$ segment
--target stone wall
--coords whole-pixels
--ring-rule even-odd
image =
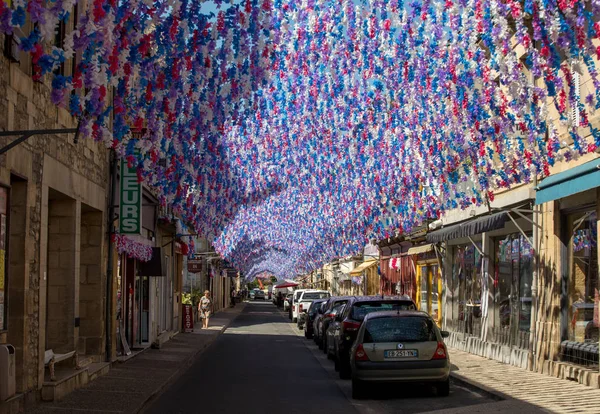
[[[107,206],[108,172],[108,151],[103,144],[95,142],[89,137],[80,136],[79,143],[73,143],[74,135],[62,135],[48,134],[34,136],[0,157],[0,184],[8,186],[17,182],[12,177],[17,175],[25,192],[26,205],[19,205],[19,210],[25,211],[25,219],[19,217],[19,224],[11,227],[11,240],[16,240],[22,235],[26,236],[24,248],[14,247],[23,255],[11,255],[9,287],[13,295],[25,299],[12,302],[8,333],[0,334],[0,343],[13,342],[17,345],[17,380],[19,393],[41,388],[44,373],[43,352],[46,346],[46,300],[55,301],[57,295],[73,295],[69,290],[52,289],[53,298],[46,298],[46,279],[57,260],[48,252],[56,247],[50,241],[61,233],[51,235],[48,210],[52,202],[45,198],[54,189],[80,205],[86,203],[103,214]],[[30,75],[30,63],[25,61],[18,63],[10,62],[3,54],[4,36],[0,35],[0,122],[0,130],[16,130],[74,128],[78,122],[68,112],[53,105],[50,99],[50,77],[45,77],[42,82],[34,82]],[[96,260],[99,267],[90,271],[96,275],[100,272],[100,285],[105,287],[106,273],[106,224],[102,223],[102,249]],[[77,302],[68,310],[62,308],[74,329],[74,319],[81,304]],[[104,297],[103,289],[98,289],[94,300],[102,302]],[[0,138],[0,145],[4,145],[18,137]],[[57,321],[59,311],[51,310],[50,320]],[[79,246],[75,246],[77,267]],[[73,293],[81,288],[78,284],[73,286]],[[98,318],[103,319],[103,305]],[[27,54],[22,54],[21,59],[28,59]],[[51,328],[47,333],[54,335]]]

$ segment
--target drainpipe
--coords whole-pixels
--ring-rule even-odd
[[[112,359],[112,309],[113,269],[113,246],[112,237],[114,233],[115,205],[115,193],[117,184],[117,160],[115,151],[110,149],[110,176],[108,226],[108,262],[106,288],[106,316],[105,320],[106,340],[106,361],[111,363]]]
[[[532,283],[532,302],[530,328],[529,347],[528,352],[528,369],[532,371],[536,371],[536,359],[534,354],[536,349],[534,345],[536,338],[536,334],[538,298],[539,275],[538,266],[539,262],[538,259],[539,251],[538,247],[539,243],[539,235],[538,226],[539,224],[538,205],[534,204],[533,209],[533,219],[534,223],[533,228],[533,260]],[[533,185],[535,190],[537,186],[537,175],[535,175]]]

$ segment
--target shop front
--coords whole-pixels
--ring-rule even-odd
[[[445,287],[444,292],[438,291],[443,297],[439,306],[444,311],[440,318],[445,329],[453,332],[449,343],[460,349],[520,366],[526,367],[528,354],[533,299],[532,290],[534,255],[532,243],[533,216],[530,201],[517,207],[507,207],[502,211],[443,228],[429,233],[427,240],[445,248],[445,259],[443,277],[439,285]],[[424,280],[422,275],[435,273],[433,261],[428,267],[418,266],[417,273],[421,288],[429,287],[429,276]],[[422,303],[426,298],[422,295]]]
[[[543,180],[537,188],[536,203],[541,205],[544,211],[556,212],[544,227],[548,238],[555,236],[560,254],[554,261],[559,272],[552,281],[560,288],[553,292],[543,291],[540,300],[540,309],[559,308],[560,312],[549,318],[542,312],[543,322],[556,326],[560,332],[560,346],[556,352],[546,332],[542,331],[538,332],[537,339],[541,341],[540,356],[548,359],[537,365],[545,367],[549,364],[559,364],[552,370],[560,375],[566,372],[580,382],[587,383],[591,371],[598,375],[599,341],[599,328],[600,286],[598,262],[598,232],[600,209],[600,159],[595,159],[568,170],[554,175]]]

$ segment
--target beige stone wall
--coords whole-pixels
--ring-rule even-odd
[[[48,220],[56,215],[49,214],[51,189],[65,195],[76,203],[76,212],[80,212],[82,202],[104,213],[107,205],[108,167],[108,150],[102,145],[83,135],[77,144],[73,142],[73,135],[59,135],[49,134],[32,137],[0,157],[0,184],[14,187],[13,195],[20,191],[20,205],[14,204],[11,209],[18,208],[23,213],[11,228],[10,236],[12,253],[9,259],[11,276],[9,282],[11,296],[24,299],[11,302],[8,334],[0,334],[0,343],[9,342],[17,344],[17,373],[18,391],[23,392],[39,389],[44,378],[43,353],[46,348],[46,332],[53,336],[52,329],[46,330],[46,317],[55,324],[63,311],[75,333],[74,318],[78,316],[80,304],[76,300],[68,310],[61,304],[45,309],[62,295],[79,296],[79,240],[74,247],[75,281],[71,288],[55,286],[46,298],[47,276],[52,269],[60,269],[60,254],[49,254],[56,244],[47,242],[66,235],[60,233],[60,220],[57,234]],[[48,76],[41,82],[34,82],[30,75],[30,62],[11,63],[0,52],[0,130],[54,129],[75,127],[77,123],[66,111],[50,104],[50,80]],[[96,261],[100,265],[101,285],[105,286],[107,249],[103,248]],[[102,244],[106,247],[106,224],[102,223]],[[17,137],[0,138],[0,145],[4,145]],[[103,302],[103,291],[99,289],[96,293]],[[0,35],[0,51],[4,44],[4,37]],[[17,186],[15,176],[23,181]],[[16,244],[23,236],[24,244]],[[81,231],[76,226],[75,235]]]
[[[103,304],[105,285],[102,275],[102,263],[99,259],[103,257],[103,229],[104,217],[102,212],[88,208],[81,215],[79,291],[79,308],[80,324],[77,349],[79,354],[92,356],[98,361],[103,352],[103,331],[105,322]]]

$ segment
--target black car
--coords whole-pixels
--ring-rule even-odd
[[[322,318],[321,317],[320,323],[318,328],[320,332],[318,332],[320,339],[319,347],[327,354],[327,339],[326,333],[330,323],[334,320],[336,314],[339,310],[340,307],[344,305],[349,301],[352,296],[343,296],[341,297],[334,297],[330,298],[328,302]],[[333,312],[335,308],[336,312]]]
[[[386,297],[378,296],[359,296],[349,298],[343,312],[335,317],[328,328],[330,333],[328,339],[333,341],[329,346],[329,352],[332,356],[335,362],[336,368],[339,372],[340,378],[346,379],[350,378],[350,358],[349,351],[355,340],[359,329],[366,315],[373,312],[390,311],[399,311],[416,310],[416,306],[413,300],[407,296],[390,296]]]
[[[321,340],[320,335],[320,328],[323,316],[326,309],[328,305],[328,300],[324,301],[326,302],[321,303],[319,308],[317,309],[317,313],[314,318],[312,325],[313,325],[313,339],[316,345],[320,345]]]
[[[307,312],[303,313],[302,319],[303,319],[302,323],[304,331],[305,338],[310,339],[313,337],[314,329],[314,321],[318,314],[322,312],[321,308],[323,303],[327,302],[327,299],[319,299],[312,302]]]

